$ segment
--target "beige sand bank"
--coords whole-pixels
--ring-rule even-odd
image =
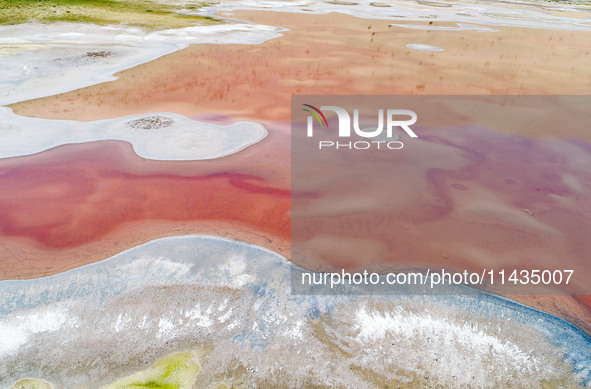
[[[290,28],[283,37],[254,46],[236,45],[196,45],[119,74],[119,80],[53,97],[15,104],[15,112],[29,116],[89,120],[160,111],[168,111],[189,115],[211,112],[258,120],[289,121],[289,103],[291,94],[586,94],[591,86],[591,77],[587,67],[591,43],[591,32],[581,32],[495,27],[495,31],[462,30],[452,31],[423,30],[393,26],[387,21],[362,19],[340,14],[315,15],[245,11],[235,12],[234,16],[245,20]],[[406,47],[410,43],[426,44],[444,48],[442,52],[417,51]],[[443,27],[451,24],[423,22],[422,26]],[[563,134],[584,137],[588,134]],[[417,22],[408,25],[422,25]]]

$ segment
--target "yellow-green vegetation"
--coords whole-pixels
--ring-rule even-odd
[[[209,17],[179,14],[180,9],[195,9],[210,4],[203,2],[186,3],[182,6],[145,0],[12,0],[0,0],[0,24],[17,24],[31,22],[73,22],[92,23],[101,25],[114,24],[125,24],[155,29],[178,28],[202,24],[220,23],[219,20]]]
[[[12,389],[50,389],[52,388],[50,384],[44,381],[36,379],[23,379],[15,383],[12,387]]]
[[[196,355],[190,352],[175,354],[160,360],[146,370],[121,379],[109,385],[103,387],[100,389],[135,389],[146,388],[169,389],[191,389],[196,376],[199,372],[200,368],[199,364],[195,361]]]

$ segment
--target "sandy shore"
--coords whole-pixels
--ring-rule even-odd
[[[214,112],[236,117],[263,120],[289,121],[289,102],[292,94],[588,94],[591,78],[587,69],[591,43],[591,32],[582,32],[500,27],[494,27],[495,32],[474,30],[434,31],[391,26],[389,21],[370,20],[339,14],[315,15],[243,11],[233,13],[239,19],[290,28],[282,37],[254,46],[232,45],[196,45],[119,74],[119,80],[53,97],[20,103],[13,106],[16,113],[28,116],[90,120],[167,110],[186,115]],[[444,48],[442,53],[415,50],[405,47],[413,42]],[[454,25],[449,23],[425,22],[423,26],[440,27]],[[587,134],[565,134],[570,135],[590,138]]]
[[[511,298],[524,304],[540,310],[548,312],[565,319],[584,331],[588,334],[591,334],[591,296],[570,296],[566,295],[560,296],[553,295],[545,296],[539,296],[511,296]]]
[[[237,22],[212,26],[195,26],[169,30],[151,31],[127,25],[101,26],[90,24],[57,23],[47,24],[28,23],[11,26],[0,26],[0,66],[3,70],[0,80],[0,106],[26,100],[54,95],[114,80],[113,74],[153,60],[186,47],[192,44],[226,44],[255,45],[280,36],[278,28],[242,22]]]

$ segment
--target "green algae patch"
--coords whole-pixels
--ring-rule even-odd
[[[53,22],[71,22],[90,23],[102,25],[117,24],[123,24],[154,29],[179,28],[206,24],[219,23],[219,20],[209,17],[194,15],[189,15],[178,13],[183,9],[194,10],[210,4],[203,2],[189,2],[183,6],[143,0],[0,0],[0,23],[5,25],[32,22],[48,23]]]
[[[37,379],[22,379],[14,384],[11,389],[52,389],[52,386],[48,383],[44,381]]]
[[[200,366],[195,360],[195,355],[190,352],[184,352],[167,357],[160,360],[146,370],[121,379],[109,385],[103,387],[100,389],[137,389],[144,388],[167,389],[188,389],[192,388],[195,378],[200,370]]]

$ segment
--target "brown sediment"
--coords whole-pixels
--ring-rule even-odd
[[[112,233],[106,235],[84,245],[56,250],[50,250],[31,239],[4,237],[0,238],[0,264],[1,268],[0,279],[27,279],[48,276],[108,258],[118,253],[157,238],[182,235],[199,234],[223,237],[262,246],[285,256],[289,255],[290,246],[288,238],[269,232],[264,232],[254,227],[243,224],[232,223],[220,221],[167,221],[155,220],[130,222],[115,228]]]
[[[548,295],[550,296],[531,295],[529,296],[511,296],[511,298],[534,308],[545,311],[562,318],[570,322],[588,334],[591,334],[591,296]]]
[[[64,146],[33,156],[0,160],[0,278],[29,278],[51,274],[106,258],[128,248],[158,237],[196,233],[224,236],[264,246],[287,255],[290,233],[289,210],[290,204],[288,135],[277,130],[260,144],[257,150],[247,149],[236,155],[211,161],[185,162],[163,162],[144,160],[138,157],[127,142],[110,141]]]
[[[497,32],[417,30],[393,26],[386,20],[370,20],[339,14],[316,15],[274,12],[241,11],[233,13],[236,18],[289,28],[282,37],[257,45],[196,45],[118,74],[119,80],[55,96],[12,105],[16,113],[28,116],[87,120],[161,111],[169,111],[187,115],[211,112],[258,120],[290,121],[290,95],[295,94],[587,94],[591,85],[591,78],[587,66],[590,60],[591,32],[499,27]],[[418,51],[406,47],[410,42],[437,46],[446,50],[438,53]],[[572,134],[564,127],[561,135],[591,139],[589,134]],[[434,22],[433,27],[451,24]]]

